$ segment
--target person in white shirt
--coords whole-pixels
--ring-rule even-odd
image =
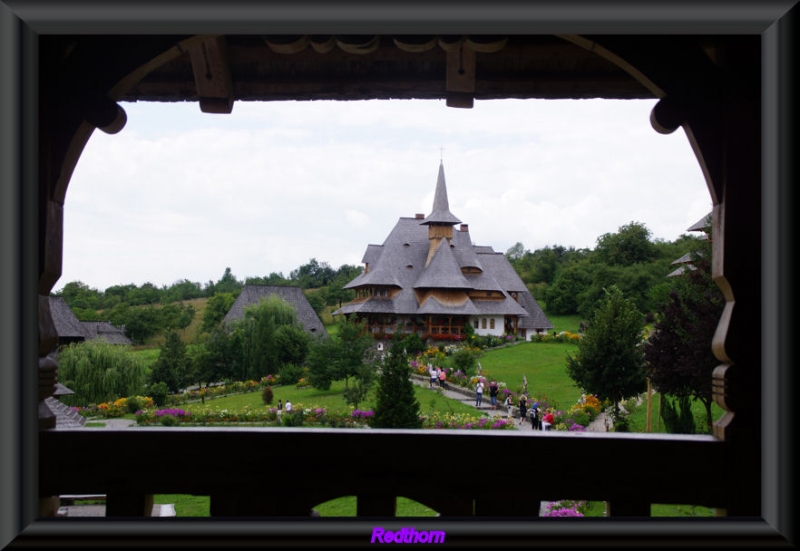
[[[292,411],[292,405],[290,401],[288,399],[285,404],[285,410],[288,414],[289,413]]]
[[[480,407],[481,406],[484,384],[482,380],[479,380],[476,386],[476,407]]]
[[[430,380],[429,384],[430,388],[434,388],[438,380],[438,373],[437,369],[433,365],[429,364],[429,368]]]

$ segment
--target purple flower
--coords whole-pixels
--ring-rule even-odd
[[[561,508],[546,512],[543,516],[550,517],[583,517],[584,515],[578,511],[570,508]]]
[[[174,408],[172,409],[167,409],[157,410],[155,414],[157,417],[161,417],[169,415],[170,416],[181,417],[188,416],[192,413],[179,409]]]

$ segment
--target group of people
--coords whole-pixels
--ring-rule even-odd
[[[286,401],[285,406],[283,404],[281,399],[278,400],[277,411],[278,415],[280,415],[284,411],[284,407],[287,413],[292,411],[292,403],[288,400]]]
[[[489,385],[490,409],[495,410],[497,409],[497,400],[499,392],[499,387],[497,382],[493,380]],[[475,406],[480,407],[482,403],[482,399],[485,386],[483,378],[480,378],[476,386],[476,401]]]
[[[442,388],[447,388],[446,379],[446,370],[441,368],[437,366],[429,365],[429,369],[430,379],[429,384],[430,388],[434,388],[437,384]]]
[[[528,405],[529,397],[524,391],[520,396],[517,406],[519,410],[519,418],[518,425],[522,425],[526,420],[530,422],[533,430],[549,430],[555,420],[552,411],[540,412],[538,401],[533,403],[529,409]],[[441,387],[445,388],[446,373],[443,369],[430,365],[429,369],[430,377],[429,388],[434,388],[438,382]],[[499,391],[498,381],[492,380],[489,384],[490,410],[496,410]],[[481,407],[485,386],[484,378],[479,378],[475,388],[475,407]],[[507,419],[512,419],[514,406],[511,394],[507,394],[503,405],[508,411]],[[527,388],[527,380],[524,384]]]
[[[554,420],[554,415],[550,410],[543,413],[540,411],[538,402],[534,402],[529,409],[528,404],[529,399],[527,395],[521,394],[517,405],[519,412],[519,418],[518,425],[522,425],[528,419],[533,430],[549,430],[553,424]],[[507,418],[512,419],[514,405],[510,394],[507,394],[504,404],[508,412]]]

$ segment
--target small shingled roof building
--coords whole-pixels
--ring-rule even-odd
[[[101,338],[112,344],[132,345],[132,341],[124,334],[124,329],[113,325],[108,322],[86,321],[79,321],[63,298],[59,296],[50,296],[49,299],[51,315],[58,335],[58,349],[72,343]]]
[[[667,277],[673,277],[681,275],[685,272],[695,270],[695,268],[692,264],[692,253],[687,253],[678,258],[670,264],[679,266],[667,275]],[[705,233],[705,238],[710,240],[710,229],[712,213],[709,213],[689,227],[686,231],[700,231]]]
[[[301,288],[296,286],[275,286],[246,284],[222,321],[226,325],[244,317],[244,308],[257,304],[262,298],[266,300],[271,296],[275,295],[294,307],[299,322],[301,322],[305,330],[313,336],[329,336],[321,320],[307,299]]]
[[[382,245],[369,244],[362,260],[365,266],[364,271],[344,287],[356,291],[356,298],[332,313],[367,321],[370,332],[376,337],[392,334],[400,325],[406,333],[417,332],[424,338],[434,340],[458,340],[464,336],[466,324],[471,324],[476,335],[514,335],[528,340],[536,334],[546,333],[554,327],[503,253],[494,251],[491,246],[473,246],[468,227],[450,212],[443,166],[440,162],[432,212],[426,217],[419,213],[413,218],[401,217]]]

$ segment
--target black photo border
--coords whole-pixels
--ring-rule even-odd
[[[37,520],[36,377],[37,214],[36,57],[38,34],[195,34],[199,33],[376,34],[483,34],[679,34],[686,33],[762,35],[764,66],[762,89],[768,101],[764,102],[763,159],[764,163],[762,236],[764,321],[761,331],[764,352],[763,518],[750,521],[710,522],[677,520],[672,523],[638,522],[570,523],[571,545],[627,547],[663,546],[664,540],[707,547],[794,547],[793,445],[792,408],[793,374],[779,365],[793,367],[792,271],[792,207],[794,176],[794,108],[796,64],[792,58],[797,9],[794,1],[716,2],[712,0],[651,2],[550,0],[544,2],[415,0],[382,2],[282,0],[278,2],[148,0],[111,2],[94,0],[0,0],[0,287],[0,521],[0,547],[141,547],[148,545],[217,548],[286,546],[353,547],[367,544],[374,521],[299,522],[288,520],[271,523],[243,520],[164,523],[93,521],[64,524]],[[437,523],[437,529],[463,535],[459,540],[470,546],[558,547],[564,526],[470,519]]]

